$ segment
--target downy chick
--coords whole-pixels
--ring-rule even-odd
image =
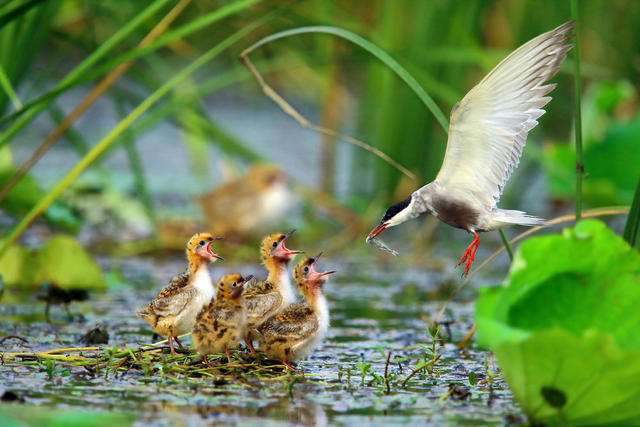
[[[187,245],[186,254],[189,262],[188,269],[183,273],[172,278],[168,285],[145,307],[140,307],[135,314],[148,322],[156,333],[167,337],[172,354],[176,354],[173,344],[174,339],[182,349],[183,347],[176,337],[191,331],[194,325],[196,316],[203,306],[209,302],[214,295],[215,290],[212,283],[207,263],[224,259],[213,252],[210,247],[213,241],[220,239],[208,233],[198,233],[191,237]]]
[[[251,331],[259,326],[286,306],[295,301],[294,291],[291,286],[288,270],[288,264],[295,255],[303,252],[290,250],[285,246],[285,242],[295,230],[291,230],[288,234],[276,233],[265,237],[261,243],[260,252],[262,261],[269,273],[265,281],[253,281],[248,285],[244,295],[245,302],[247,309],[247,327],[248,333],[245,342],[252,354],[256,354],[253,346]]]
[[[254,276],[248,276],[244,277],[239,274],[230,274],[222,277],[217,285],[217,296],[198,314],[192,336],[194,344],[198,351],[203,357],[205,363],[209,364],[207,354],[226,352],[229,366],[232,366],[229,352],[229,348],[236,344],[246,335],[246,312],[243,302],[242,294],[245,283]]]
[[[290,371],[295,369],[289,364],[305,356],[322,341],[328,329],[329,323],[329,313],[327,303],[322,291],[322,287],[326,280],[326,276],[336,271],[331,271],[320,273],[315,270],[315,265],[321,253],[314,258],[307,258],[300,261],[294,270],[294,278],[299,289],[305,300],[303,303],[292,304],[257,328],[260,349],[264,351],[269,358],[281,361]]]

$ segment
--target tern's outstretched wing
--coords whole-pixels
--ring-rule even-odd
[[[529,131],[538,124],[537,119],[546,112],[542,109],[552,98],[546,96],[556,84],[542,85],[554,76],[572,45],[567,43],[572,38],[573,20],[531,40],[513,52],[499,64],[455,106],[452,112],[447,146],[443,164],[436,178],[435,182],[446,191],[459,191],[470,196],[489,209],[495,206],[510,175],[518,164]]]

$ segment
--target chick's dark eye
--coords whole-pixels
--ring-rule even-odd
[[[237,282],[234,282],[232,286],[235,288],[236,286],[237,288]]]
[[[305,273],[309,271],[309,267],[307,265],[306,267],[305,265],[304,270]]]
[[[277,247],[278,243],[277,242],[273,242],[272,247],[275,247],[273,248]]]
[[[205,245],[206,242],[203,240],[202,240],[198,243],[202,246]]]

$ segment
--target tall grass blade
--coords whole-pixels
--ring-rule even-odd
[[[0,85],[7,95],[16,109],[22,108],[22,104],[17,95],[2,65],[0,65]]]
[[[88,93],[85,97],[56,127],[53,131],[49,133],[38,147],[20,167],[16,173],[7,181],[0,191],[0,204],[14,185],[18,183],[27,172],[57,141],[66,132],[129,68],[134,63],[130,61],[120,64],[115,68]],[[192,0],[182,0],[161,19],[143,39],[138,46],[144,46],[149,44],[167,29],[168,27]]]
[[[144,47],[139,47],[123,54],[107,62],[95,70],[100,73],[104,70],[108,70],[118,65],[123,62],[133,60],[145,55],[181,38],[185,37],[228,16],[245,9],[263,0],[241,0],[228,4],[182,26],[167,32],[152,43]]]
[[[29,11],[34,7],[46,0],[30,0],[13,9],[8,11],[0,16],[0,29],[9,23],[16,19],[20,17]]]
[[[24,108],[0,119],[0,125],[17,119],[27,114],[31,114],[32,109],[38,112],[47,105],[49,101],[77,84],[98,78],[124,62],[134,60],[158,49],[173,41],[186,36],[230,15],[256,3],[263,0],[242,0],[224,6],[195,20],[168,32],[146,47],[134,49],[118,56],[92,69],[64,81],[59,82],[52,90],[33,100],[25,103]],[[0,147],[6,142],[4,135],[0,140]]]
[[[580,48],[579,44],[580,38],[580,25],[578,4],[578,0],[571,0],[571,10],[572,18],[575,22],[576,27],[575,31],[576,35],[575,39],[574,60],[574,112],[576,163],[576,190],[575,211],[576,221],[580,220],[582,209],[582,180],[584,173],[584,168],[582,156],[582,129],[581,106],[581,88],[580,65]]]
[[[259,47],[275,40],[301,34],[314,33],[324,33],[338,36],[355,44],[372,54],[387,66],[402,80],[407,84],[434,116],[440,125],[446,133],[448,129],[448,120],[431,97],[424,90],[411,74],[386,52],[371,42],[354,33],[341,28],[326,26],[309,26],[287,30],[270,35],[260,40],[244,50],[243,55],[247,54]]]
[[[115,141],[139,117],[192,73],[265,22],[269,14],[243,28],[208,50],[186,67],[181,70],[149,96],[121,121],[80,160],[62,180],[39,201],[12,230],[0,248],[0,256],[6,251],[34,220],[44,212],[60,195],[66,189],[71,185],[83,171]]]
[[[90,144],[72,127],[67,130],[66,137],[71,146],[79,157],[86,155],[90,149]],[[58,126],[65,118],[65,113],[56,103],[52,103],[48,109],[48,113],[53,120]]]
[[[57,83],[56,88],[66,85],[73,81],[86,72],[123,40],[170,0],[154,0],[153,2],[110,37],[61,80]],[[0,147],[4,145],[46,107],[47,103],[40,103],[23,115],[10,126],[5,133],[0,136]]]
[[[499,233],[506,250],[511,261],[513,261],[513,252],[511,248],[508,240],[503,230],[499,228]]]
[[[639,178],[634,197],[626,222],[623,234],[623,238],[633,247],[640,250],[640,178]]]

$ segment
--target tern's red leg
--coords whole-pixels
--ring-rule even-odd
[[[474,239],[471,243],[466,249],[461,258],[458,264],[459,265],[466,261],[465,269],[464,274],[467,275],[469,271],[475,256],[475,253],[479,245],[479,236],[476,232],[472,232],[474,235]]]
[[[173,341],[174,337],[173,338],[170,334],[168,337],[168,340],[171,351],[171,354],[174,355],[179,355],[175,350],[173,345]]]
[[[249,347],[252,356],[255,356],[257,353],[255,349],[251,340],[247,337],[246,338],[245,336],[244,341],[246,345],[248,349]]]
[[[175,338],[174,336],[174,339],[178,345],[179,345],[180,349],[185,350],[185,349],[178,339],[177,335]]]
[[[231,357],[229,349],[230,348],[226,348],[225,350],[228,360],[228,366],[231,367],[233,366],[233,364],[231,360]]]
[[[290,365],[287,361],[283,360],[282,359],[282,364],[291,372],[295,372],[296,370],[295,368]]]

